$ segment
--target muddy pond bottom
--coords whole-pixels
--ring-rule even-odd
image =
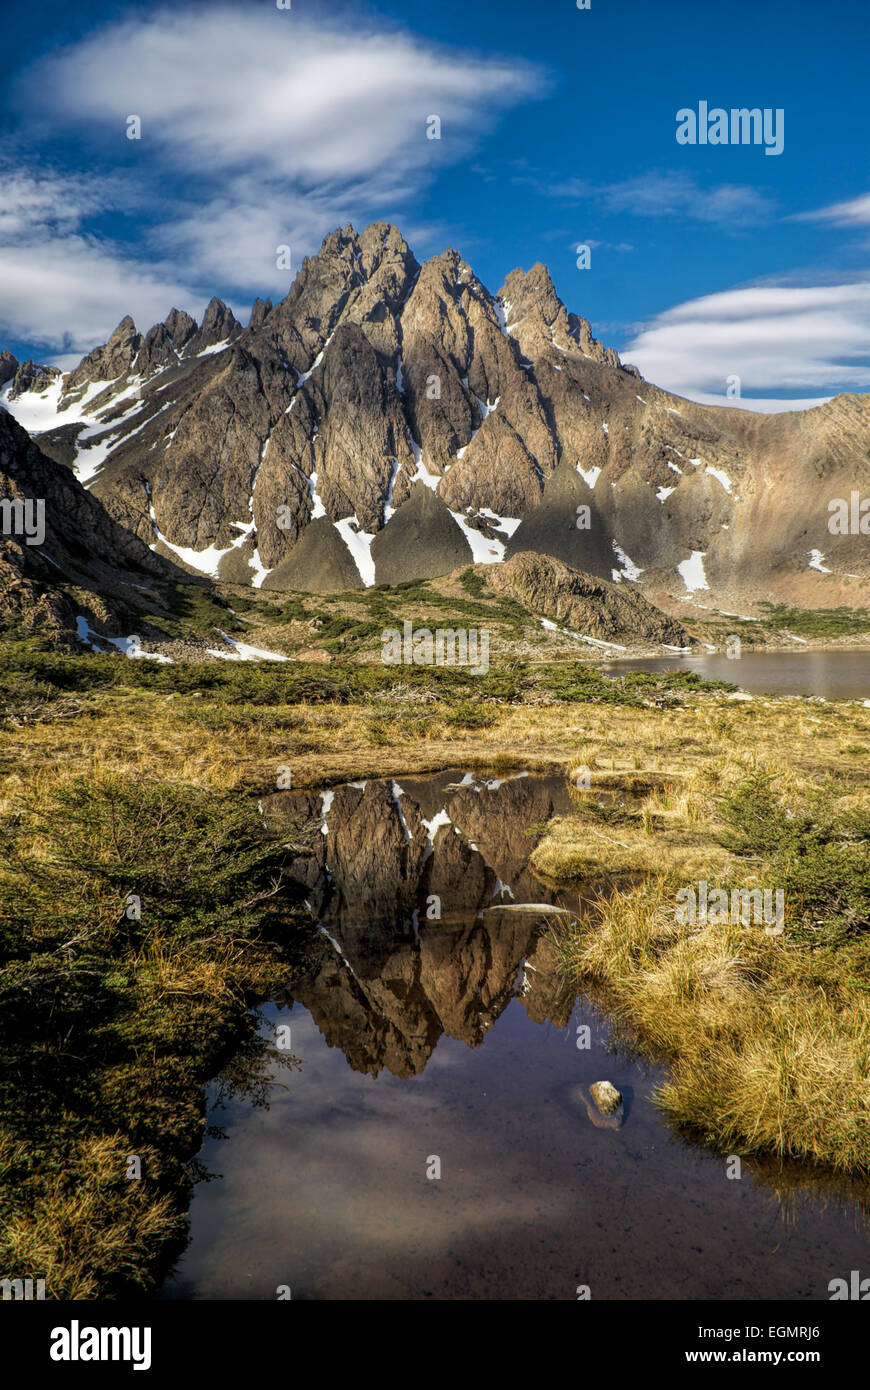
[[[236,1096],[211,1110],[224,1138],[208,1137],[198,1157],[215,1178],[198,1184],[192,1201],[189,1244],[160,1296],[170,1299],[558,1300],[595,1299],[828,1299],[830,1280],[870,1269],[868,1229],[850,1194],[796,1168],[783,1173],[696,1149],[671,1132],[650,1097],[665,1075],[615,1046],[607,1016],[589,999],[566,994],[545,909],[561,902],[536,882],[526,862],[543,825],[569,795],[563,783],[535,777],[479,779],[445,774],[432,778],[368,783],[295,808],[296,814],[323,814],[322,844],[305,868],[313,922],[293,993],[262,1007],[259,1031],[272,1047],[289,1045],[293,1069],[269,1061],[274,1087],[266,1110]],[[598,1113],[587,1088],[606,1078],[622,1092],[622,1108],[607,1120]],[[442,920],[426,920],[425,906],[435,896],[444,904]],[[464,882],[472,899],[465,913],[457,905]]]

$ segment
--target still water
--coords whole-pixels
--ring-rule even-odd
[[[870,699],[870,652],[850,649],[827,651],[746,652],[738,659],[730,659],[723,653],[650,659],[630,659],[612,663],[603,668],[607,674],[618,675],[630,669],[658,672],[673,670],[690,670],[707,679],[729,681],[751,693],[760,694],[821,696],[826,699]]]
[[[699,1151],[671,1132],[650,1100],[662,1074],[615,1047],[607,1020],[590,999],[565,993],[546,922],[553,908],[578,905],[537,883],[526,862],[546,820],[573,804],[563,780],[524,775],[504,779],[446,773],[433,777],[359,783],[324,794],[284,793],[266,799],[265,811],[276,823],[320,822],[314,850],[297,868],[307,892],[312,926],[300,935],[300,966],[292,993],[263,1007],[261,1033],[274,1044],[277,1028],[288,1024],[295,1070],[272,1066],[275,1087],[267,1110],[236,1096],[209,1116],[225,1136],[206,1139],[199,1158],[217,1178],[198,1184],[191,1207],[190,1243],[161,1295],[171,1299],[275,1299],[282,1285],[294,1299],[575,1300],[582,1285],[597,1299],[826,1299],[829,1280],[870,1268],[870,1239],[853,1196],[803,1172],[765,1174],[744,1160],[741,1178],[728,1178],[726,1156]],[[590,1103],[588,1085],[610,1079],[624,1096],[621,1112],[605,1121]],[[440,900],[441,920],[427,920],[433,899]]]

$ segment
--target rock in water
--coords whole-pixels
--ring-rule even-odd
[[[622,1094],[607,1080],[592,1083],[589,1087],[589,1091],[600,1114],[606,1116],[613,1115],[622,1103]]]

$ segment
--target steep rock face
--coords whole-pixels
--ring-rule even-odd
[[[540,263],[535,263],[527,274],[518,269],[511,272],[499,293],[508,328],[514,335],[525,358],[530,362],[535,362],[553,347],[564,354],[580,349],[584,356],[615,368],[621,365],[616,351],[603,347],[592,335],[589,323],[575,314],[567,312],[558,297],[547,268]]]
[[[89,385],[95,382],[111,382],[130,374],[135,360],[142,344],[142,339],[132,318],[128,314],[119,323],[105,345],[99,346],[86,355],[76,368],[65,378],[63,402],[68,405],[80,399]]]
[[[272,517],[278,505],[293,505],[294,490],[282,492],[282,482],[288,471],[310,478],[317,473],[316,488],[327,514],[333,521],[355,515],[363,531],[374,532],[383,524],[384,505],[391,483],[397,504],[408,496],[408,477],[413,471],[413,458],[405,434],[405,428],[394,379],[359,325],[350,322],[337,328],[322,362],[305,385],[292,410],[283,416],[271,438],[259,486],[255,510],[264,564],[274,563],[280,552],[281,534],[276,535]],[[311,505],[303,496],[303,510]]]
[[[461,448],[468,446],[476,430],[481,426],[488,402],[495,402],[506,386],[512,369],[516,370],[516,353],[500,331],[496,302],[455,251],[448,251],[424,264],[402,315],[402,377],[408,418],[414,439],[420,444],[427,472],[443,475]]]
[[[9,381],[13,380],[20,365],[18,361],[11,352],[5,349],[0,352],[0,388],[6,385]]]
[[[9,400],[14,401],[26,393],[41,394],[48,390],[61,376],[59,369],[39,364],[29,359],[20,365],[16,365],[9,394]],[[7,371],[11,363],[7,362]],[[11,358],[12,363],[16,360]]]
[[[70,471],[44,455],[6,411],[0,410],[0,498],[10,503],[30,503],[30,539],[17,520],[23,513],[9,509],[9,522],[4,511],[0,550],[0,626],[20,625],[27,631],[46,633],[62,645],[74,646],[77,614],[89,614],[109,631],[117,631],[112,614],[127,618],[142,607],[141,587],[183,578],[181,574],[108,516],[99,502],[80,485]],[[35,523],[40,514],[44,521],[44,535],[40,540]]]
[[[496,592],[514,597],[532,612],[550,620],[570,631],[601,640],[613,641],[630,634],[658,643],[679,647],[692,646],[692,640],[679,622],[666,616],[646,600],[636,589],[597,579],[572,569],[552,557],[524,552],[485,572],[488,585]]]
[[[202,324],[187,337],[181,350],[185,356],[196,355],[219,344],[232,342],[243,331],[231,310],[219,298],[212,298],[205,312]],[[185,331],[187,327],[187,323],[180,323],[178,327]]]
[[[820,409],[773,416],[695,405],[645,382],[593,337],[588,322],[564,308],[543,265],[512,271],[494,297],[454,249],[419,264],[397,229],[381,221],[358,233],[350,226],[329,234],[316,257],[306,258],[282,302],[256,301],[244,330],[219,300],[212,300],[200,325],[178,308],[142,336],[129,317],[62,382],[59,423],[46,431],[45,449],[78,471],[116,520],[143,539],[209,574],[256,575],[281,569],[314,523],[348,523],[365,547],[389,528],[415,532],[414,484],[424,482],[457,516],[499,542],[521,521],[506,554],[535,549],[605,578],[615,570],[638,580],[659,602],[682,600],[708,585],[713,607],[784,597],[807,606],[867,601],[868,565],[863,536],[830,534],[827,507],[832,498],[870,495],[870,397],[841,397]],[[3,398],[14,413],[21,398],[58,386],[55,369],[16,365],[5,361]],[[568,526],[571,502],[591,507],[591,531]],[[431,572],[433,543],[418,547],[420,574]],[[324,575],[343,554],[332,544]],[[391,546],[377,539],[383,569]]]
[[[274,421],[290,399],[289,379],[276,357],[258,358],[239,339],[225,351],[193,362],[162,388],[176,398],[161,409],[159,390],[146,394],[144,409],[134,412],[135,432],[121,437],[91,488],[118,520],[153,545],[158,531],[173,545],[200,551],[212,545],[227,549],[239,535],[233,524],[250,522],[250,501],[264,446]]]

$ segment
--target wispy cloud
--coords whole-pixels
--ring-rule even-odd
[[[59,128],[80,138],[106,176],[35,176],[15,167],[0,199],[0,332],[52,344],[91,346],[129,309],[150,326],[181,296],[185,307],[220,286],[245,298],[257,293],[284,294],[292,277],[276,266],[276,247],[289,243],[295,262],[315,250],[334,226],[388,216],[405,221],[418,195],[444,166],[462,160],[506,109],[545,92],[549,80],[542,69],[518,59],[483,58],[360,21],[323,23],[272,7],[239,10],[221,5],[167,10],[105,26],[25,71],[17,87],[23,127],[33,139],[49,141]],[[138,242],[124,245],[102,239],[88,221],[123,204],[124,174],[135,186],[144,210]],[[141,117],[142,141],[127,140],[127,117]],[[427,139],[427,120],[438,115],[441,139]]]
[[[55,350],[92,347],[128,311],[149,325],[178,301],[198,310],[206,300],[191,289],[190,282],[175,275],[171,266],[154,261],[145,266],[108,240],[88,235],[82,230],[88,218],[104,209],[109,200],[123,207],[131,202],[120,179],[63,174],[53,170],[28,171],[0,163],[0,327],[5,335]]]
[[[863,226],[870,225],[870,192],[849,200],[833,204],[820,209],[796,215],[794,220],[807,221],[821,221],[843,226]]]
[[[870,278],[847,283],[807,286],[772,284],[737,289],[689,301],[660,314],[624,347],[622,357],[636,364],[647,378],[666,388],[694,399],[758,409],[789,409],[830,397],[831,391],[870,389]],[[732,376],[740,377],[743,398],[725,401],[726,380]],[[785,392],[806,392],[806,400],[781,399]]]
[[[103,29],[40,64],[32,71],[49,111],[90,120],[124,138],[126,116],[137,113],[143,122],[143,143],[156,142],[166,161],[184,170],[243,173],[255,168],[262,179],[277,178],[299,187],[323,187],[336,180],[356,182],[369,178],[400,187],[409,177],[422,178],[437,156],[453,161],[502,110],[543,90],[545,78],[539,68],[515,60],[481,59],[437,47],[402,33],[318,23],[276,9],[244,10],[219,5],[134,19]],[[442,119],[442,140],[426,140],[426,119],[433,113]]]
[[[573,179],[541,186],[553,197],[566,202],[592,201],[607,214],[627,213],[637,217],[679,218],[736,227],[757,223],[772,215],[775,205],[768,196],[749,186],[733,184],[721,184],[706,188],[687,173],[671,171],[650,171],[634,178],[613,183],[596,185],[580,179]]]

